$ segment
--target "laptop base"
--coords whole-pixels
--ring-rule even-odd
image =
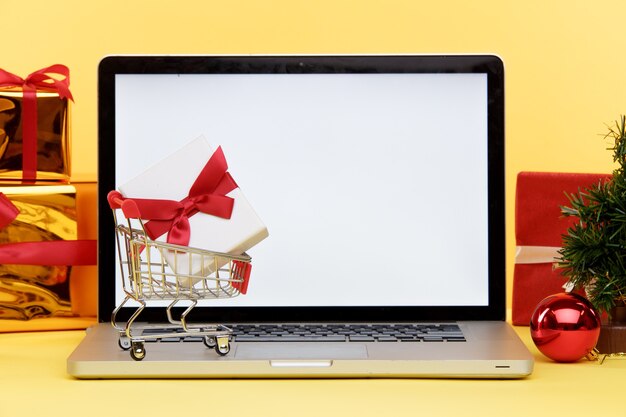
[[[523,378],[532,372],[533,358],[510,326],[502,322],[458,322],[468,340],[462,343],[448,342],[259,342],[233,342],[229,355],[221,356],[201,343],[173,342],[146,343],[146,359],[134,361],[128,353],[117,346],[118,333],[109,323],[102,323],[88,329],[85,339],[67,359],[67,372],[74,377],[84,379],[169,378],[406,378]],[[388,349],[393,345],[394,359],[389,359]]]

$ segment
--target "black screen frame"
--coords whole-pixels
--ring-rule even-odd
[[[115,306],[115,270],[117,263],[113,217],[106,198],[107,193],[115,188],[115,74],[194,74],[217,73],[239,74],[258,73],[271,74],[332,73],[487,73],[488,97],[488,225],[489,253],[488,306],[391,306],[343,307],[238,307],[196,308],[190,316],[190,320],[230,323],[241,322],[333,322],[340,321],[351,322],[483,320],[505,320],[506,311],[505,235],[504,66],[502,60],[495,55],[384,55],[352,56],[111,56],[103,58],[98,68],[98,318],[100,322],[108,321]],[[147,307],[141,315],[141,321],[164,321],[166,317],[164,307]],[[119,320],[127,319],[134,309],[128,308],[120,313]]]

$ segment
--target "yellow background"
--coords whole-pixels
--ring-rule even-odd
[[[523,1],[479,0],[420,1],[416,0],[283,0],[265,1],[243,0],[113,0],[99,1],[69,0],[52,2],[39,0],[0,0],[1,32],[0,67],[23,76],[37,69],[56,63],[63,63],[71,68],[71,88],[76,100],[73,110],[73,178],[94,176],[96,167],[97,111],[97,64],[103,56],[111,54],[288,54],[447,53],[495,53],[504,59],[506,70],[508,276],[510,281],[513,260],[515,175],[522,170],[589,172],[610,172],[614,166],[601,135],[606,132],[605,124],[611,123],[626,111],[625,56],[626,38],[623,21],[626,14],[626,2],[618,0],[527,0]]]

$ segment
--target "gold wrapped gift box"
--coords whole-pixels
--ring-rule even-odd
[[[37,94],[37,108],[36,179],[44,181],[60,181],[65,182],[69,181],[70,171],[69,102],[68,98],[60,98],[58,93],[38,89]],[[0,181],[5,182],[23,181],[23,127],[24,123],[23,114],[23,93],[21,88],[15,87],[0,87]]]
[[[76,203],[76,188],[72,185],[46,185],[42,186],[2,186],[0,190],[20,212],[10,224],[0,230],[0,245],[22,242],[40,242],[60,240],[76,240],[78,235]],[[74,316],[70,300],[70,282],[72,267],[67,265],[9,264],[0,264],[0,318],[20,319],[24,320],[37,317],[54,316]]]
[[[97,269],[94,252],[92,263],[84,265],[74,265],[71,269],[71,279],[69,283],[72,317],[64,316],[57,317],[49,316],[28,320],[0,320],[0,333],[13,332],[73,329],[83,329],[95,323],[97,310]],[[92,176],[72,177],[72,184],[76,189],[76,204],[78,235],[78,240],[95,242],[97,237],[97,185]]]

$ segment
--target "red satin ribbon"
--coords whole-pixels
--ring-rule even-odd
[[[234,205],[234,199],[225,195],[238,187],[231,175],[227,172],[228,166],[221,147],[218,147],[192,185],[187,196],[181,201],[153,199],[128,199],[136,203],[141,218],[148,221],[144,226],[149,237],[155,239],[168,232],[167,242],[184,246],[189,244],[191,233],[189,222],[189,218],[198,212],[209,214],[222,218],[230,219]]]
[[[0,87],[21,87],[23,92],[22,129],[22,139],[23,143],[22,156],[22,178],[26,181],[36,180],[37,164],[37,100],[36,93],[37,89],[42,89],[57,92],[61,99],[66,98],[73,100],[69,87],[69,70],[65,65],[56,64],[34,72],[29,75],[24,79],[16,75],[0,69]],[[49,74],[61,75],[61,79],[52,78]]]
[[[33,265],[95,265],[97,262],[97,240],[59,240],[57,241],[21,242],[0,245],[0,264]]]
[[[0,245],[0,264],[39,265],[93,265],[97,264],[97,240],[70,240],[64,241],[60,240],[58,241],[20,242],[4,244]],[[19,213],[19,209],[2,193],[0,193],[0,229],[6,227],[16,218]]]
[[[1,229],[7,226],[16,218],[19,213],[19,209],[2,193],[0,191],[0,229]]]

